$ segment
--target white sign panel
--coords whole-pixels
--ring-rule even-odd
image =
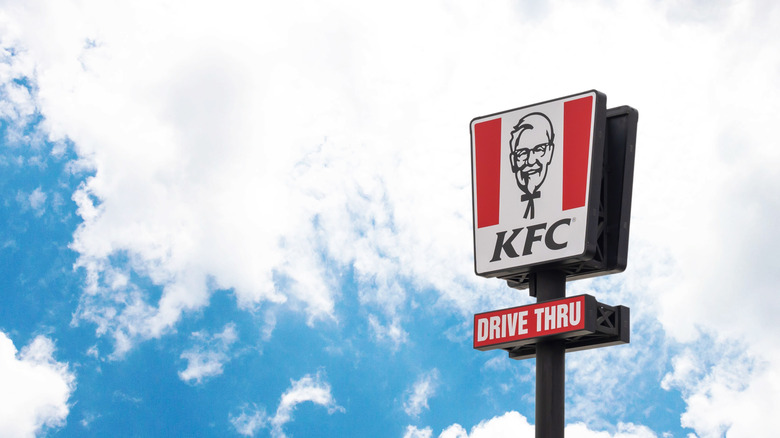
[[[475,119],[471,123],[475,264],[476,274],[486,276],[505,276],[529,270],[531,266],[575,260],[586,260],[592,257],[595,246],[604,134],[606,97],[596,90]]]

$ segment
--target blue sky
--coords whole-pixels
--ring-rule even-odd
[[[0,436],[358,436],[437,437],[534,436],[534,361],[512,361],[501,351],[481,352],[471,349],[472,314],[532,302],[527,293],[473,274],[469,124],[471,118],[592,89],[606,93],[609,107],[632,105],[640,114],[629,263],[626,273],[569,283],[567,294],[590,293],[603,302],[631,307],[632,343],[567,355],[567,437],[766,437],[776,430],[771,413],[780,402],[779,300],[774,275],[780,234],[771,226],[780,211],[777,141],[780,7],[762,1],[403,2],[383,5],[346,1],[322,3],[181,2],[9,1],[0,4]]]

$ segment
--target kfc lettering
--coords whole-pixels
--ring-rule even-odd
[[[542,234],[536,234],[544,232],[544,243],[547,248],[551,250],[558,250],[566,248],[568,242],[556,242],[554,234],[556,229],[562,225],[569,225],[572,219],[566,218],[556,222],[547,230],[547,223],[532,225],[526,228],[526,235],[523,246],[522,255],[524,256],[532,254],[532,247],[534,242],[542,241]],[[511,230],[512,232],[508,239],[506,236],[507,231],[503,231],[496,233],[496,243],[491,262],[497,261],[501,260],[501,254],[504,253],[511,258],[515,258],[520,256],[515,249],[512,241],[523,231],[522,227]]]
[[[582,295],[569,298],[479,314],[474,316],[474,349],[487,350],[499,348],[507,348],[532,343],[539,338],[554,335],[561,337],[578,336],[591,332],[586,325],[585,313],[595,305],[595,298],[588,295]]]

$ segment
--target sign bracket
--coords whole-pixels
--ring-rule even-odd
[[[630,309],[625,306],[610,306],[597,302],[596,332],[585,335],[563,339],[566,353],[616,345],[630,343]],[[517,360],[529,359],[535,357],[537,353],[536,344],[527,344],[521,346],[505,349],[509,353],[509,358]]]

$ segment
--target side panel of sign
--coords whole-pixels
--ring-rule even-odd
[[[471,122],[474,219],[475,269],[477,275],[498,276],[525,267],[575,258],[585,259],[593,252],[598,201],[593,198],[598,195],[603,144],[603,128],[606,100],[603,94],[593,91],[476,119]]]

